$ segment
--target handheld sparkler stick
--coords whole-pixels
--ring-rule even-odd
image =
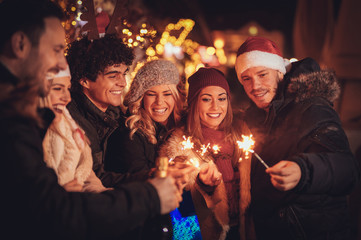
[[[269,167],[257,153],[252,150],[251,151],[256,157],[265,167],[267,170]]]
[[[246,155],[247,159],[248,157],[248,152],[249,152],[253,153],[258,160],[268,169],[269,167],[263,160],[252,148],[253,147],[255,143],[253,139],[252,140],[252,135],[248,136],[246,136],[242,135],[243,141],[237,141],[238,145],[240,149],[243,149],[243,151]]]

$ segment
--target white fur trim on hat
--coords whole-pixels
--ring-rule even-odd
[[[71,77],[69,66],[67,65],[66,69],[62,70],[61,70],[56,74],[55,74],[54,78],[67,77]]]
[[[286,73],[286,68],[284,59],[280,56],[276,54],[266,52],[262,51],[254,50],[255,51],[246,52],[242,54],[237,57],[235,65],[236,71],[238,76],[240,76],[243,72],[252,67],[257,67],[261,66],[277,70],[284,74]]]

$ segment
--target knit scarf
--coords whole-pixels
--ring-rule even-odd
[[[219,171],[222,173],[223,181],[225,185],[229,207],[229,216],[231,221],[238,221],[239,211],[239,177],[238,168],[232,166],[232,158],[234,151],[234,145],[230,142],[225,140],[226,135],[224,131],[217,130],[202,126],[202,134],[205,141],[201,144],[206,144],[210,143],[210,146],[217,145],[221,150],[217,153],[211,153],[212,156]]]

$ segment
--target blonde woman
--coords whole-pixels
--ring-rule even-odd
[[[128,107],[129,116],[120,126],[110,137],[108,143],[105,159],[105,170],[122,173],[133,173],[143,171],[148,171],[155,167],[158,147],[162,142],[168,131],[176,126],[181,118],[181,113],[183,109],[183,103],[182,96],[177,87],[180,80],[178,70],[172,62],[165,60],[154,60],[145,64],[137,73],[124,100],[124,105]]]
[[[66,70],[61,71],[53,77],[48,96],[43,100],[47,106],[54,112],[55,117],[47,130],[43,140],[44,160],[48,167],[53,168],[57,175],[59,184],[69,191],[81,191],[102,192],[106,189],[95,175],[92,169],[93,162],[89,142],[84,132],[71,117],[66,107],[71,100],[69,89],[71,87],[69,66]]]
[[[147,172],[150,178],[153,174],[156,166],[157,152],[160,145],[166,136],[169,130],[175,127],[181,119],[181,114],[183,107],[183,101],[182,96],[178,90],[177,86],[180,80],[178,69],[171,61],[159,59],[151,61],[145,64],[137,73],[124,100],[124,105],[128,107],[129,116],[120,126],[109,138],[105,159],[105,167],[107,171],[122,173],[142,173]],[[155,219],[151,219],[140,229],[133,232],[131,239],[149,239],[150,235],[154,239],[171,239],[172,235],[172,223],[169,215],[165,215]],[[182,192],[183,186],[187,180],[178,178],[178,176],[187,176],[188,172],[195,169],[184,164],[169,170],[168,173],[176,178],[178,188]]]

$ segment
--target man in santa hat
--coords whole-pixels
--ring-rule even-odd
[[[268,168],[255,158],[252,159],[251,182],[251,192],[252,200],[249,213],[253,216],[257,239],[351,239],[347,196],[359,182],[360,176],[359,166],[350,150],[348,141],[332,103],[337,98],[340,91],[334,71],[322,70],[313,59],[307,58],[291,64],[283,59],[281,52],[275,43],[265,38],[257,37],[250,37],[239,47],[235,67],[238,78],[251,102],[244,115],[245,120],[253,133],[256,143],[255,151],[270,167]]]

